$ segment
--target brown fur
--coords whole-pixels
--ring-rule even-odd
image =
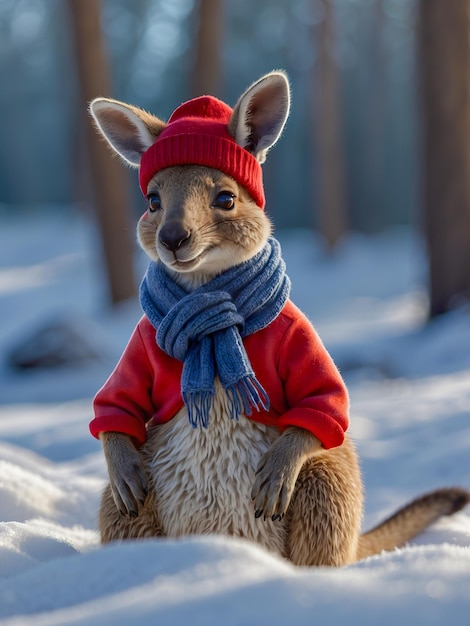
[[[386,520],[367,533],[363,534],[360,538],[358,547],[357,558],[362,559],[380,552],[393,550],[394,548],[405,544],[442,516],[454,514],[466,506],[470,501],[470,492],[456,487],[440,489],[421,496],[402,508]]]
[[[298,565],[343,565],[404,544],[441,516],[454,513],[470,501],[470,493],[459,489],[443,489],[417,499],[376,528],[361,536],[363,493],[357,455],[348,437],[341,447],[326,451],[312,434],[292,426],[280,434],[275,428],[259,425],[243,416],[237,424],[227,418],[225,393],[216,380],[217,389],[207,431],[191,431],[184,408],[170,422],[152,428],[142,449],[138,452],[128,436],[120,433],[100,433],[111,479],[102,497],[99,521],[102,543],[116,540],[210,532],[238,535],[258,542]],[[146,191],[160,195],[161,209],[146,213],[138,223],[139,244],[152,260],[164,263],[187,290],[192,290],[229,267],[251,258],[262,248],[271,231],[270,221],[241,185],[221,172],[200,165],[166,168],[155,175]],[[289,110],[289,92],[284,74],[274,72],[259,80],[241,96],[228,127],[238,143],[251,151],[261,163],[280,134]],[[90,106],[98,128],[127,163],[138,165],[140,156],[164,127],[164,123],[137,108],[106,99],[98,99]],[[233,193],[235,206],[228,211],[217,208],[216,201],[220,192]]]

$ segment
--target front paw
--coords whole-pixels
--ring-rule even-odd
[[[134,519],[138,516],[139,504],[144,505],[148,490],[147,481],[143,468],[139,460],[133,459],[129,459],[127,463],[118,470],[110,471],[110,484],[112,493],[116,506],[122,515],[127,515]]]
[[[263,516],[265,519],[270,518],[274,521],[282,519],[287,511],[300,469],[300,466],[287,459],[281,459],[278,455],[274,455],[268,452],[262,460],[257,470],[251,496],[254,503],[255,513],[256,518]]]
[[[138,516],[139,504],[144,504],[148,489],[147,479],[140,455],[135,448],[129,436],[119,433],[104,433],[101,438],[107,463],[111,490],[115,504],[122,515],[128,515],[134,518]]]

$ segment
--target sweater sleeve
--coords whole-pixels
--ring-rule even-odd
[[[284,392],[289,409],[279,418],[279,427],[296,426],[309,430],[321,441],[324,448],[328,449],[341,445],[344,440],[344,436],[349,424],[349,400],[345,384],[331,357],[309,321],[304,315],[300,314],[287,330],[280,347],[278,367],[280,375],[284,383]]]
[[[153,416],[154,410],[152,399],[152,370],[141,333],[138,325],[135,329],[116,367],[104,385],[97,393],[93,403],[95,415],[94,419],[90,422],[90,431],[93,436],[98,437],[100,432],[107,432],[111,431],[124,433],[134,437],[138,444],[144,443],[146,438],[146,422]]]

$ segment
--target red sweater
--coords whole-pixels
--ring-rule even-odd
[[[333,361],[307,318],[292,302],[288,301],[279,316],[266,328],[244,338],[243,342],[256,377],[268,394],[270,401],[270,410],[258,412],[254,410],[250,418],[257,422],[278,427],[281,431],[290,426],[296,426],[309,430],[320,440],[326,449],[341,445],[348,425],[348,395],[343,381]],[[90,422],[90,431],[96,437],[103,431],[121,432],[133,436],[140,445],[146,440],[146,428],[149,423],[163,423],[171,420],[183,405],[180,387],[182,363],[163,352],[156,343],[154,329],[147,318],[143,317],[137,325],[123,354],[114,371],[94,399],[95,418]]]

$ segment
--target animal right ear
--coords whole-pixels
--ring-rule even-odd
[[[261,164],[265,161],[267,152],[276,142],[281,134],[290,111],[290,93],[287,75],[282,71],[273,71],[262,77],[248,88],[240,98],[236,105],[228,126],[228,130],[238,144],[252,153]]]
[[[119,154],[124,161],[134,167],[138,167],[143,153],[150,147],[166,125],[163,121],[140,108],[107,98],[97,98],[91,102],[89,109],[98,130],[108,142],[112,149]]]

